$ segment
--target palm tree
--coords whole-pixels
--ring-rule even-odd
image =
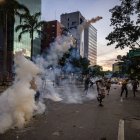
[[[9,36],[14,36],[13,33],[14,23],[15,19],[15,15],[20,15],[20,13],[25,13],[29,11],[26,7],[15,0],[4,0],[0,1],[0,20],[1,18],[0,26],[4,27],[3,28],[3,29],[4,43],[5,41],[3,48],[3,57],[4,55],[3,62],[3,69],[4,75],[7,74],[7,51],[8,47],[9,43],[8,45],[8,40]],[[9,34],[8,29],[11,28],[10,35]]]
[[[23,14],[20,16],[20,20],[21,24],[17,26],[16,25],[15,31],[16,29],[16,32],[20,31],[18,38],[19,41],[21,41],[22,37],[22,35],[28,33],[30,34],[31,42],[31,59],[32,61],[33,51],[33,46],[34,32],[41,33],[41,32],[40,28],[46,23],[45,21],[41,21],[39,22],[38,20],[41,14],[40,12],[34,13],[36,14],[31,15],[29,11],[28,13],[24,14]]]

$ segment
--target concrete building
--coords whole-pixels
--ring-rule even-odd
[[[84,31],[81,33],[78,32],[78,26],[83,23],[85,19],[82,14],[78,11],[75,12],[62,14],[60,18],[61,18],[61,22],[71,33],[77,40],[77,47],[79,47],[79,52],[82,57],[84,57],[83,54],[83,50],[82,52],[84,45]]]
[[[112,67],[113,72],[123,73],[122,72],[123,62],[117,62],[113,64]]]
[[[97,30],[91,25],[83,30],[82,32],[79,32],[79,25],[83,23],[86,20],[78,10],[77,12],[67,13],[61,15],[61,22],[69,31],[70,29],[71,34],[76,38],[78,43],[77,46],[79,47],[79,51],[81,56],[84,57],[88,58],[90,60],[90,64],[93,65],[95,65],[97,60]]]
[[[88,58],[89,61],[90,59],[90,65],[96,65],[97,59],[97,30],[91,25],[87,28],[85,28],[84,39],[85,37],[84,46],[84,51],[83,51],[84,53],[84,57]]]
[[[77,29],[78,26],[82,23],[83,23],[83,22],[85,19],[79,11],[75,12],[62,14],[60,18],[61,18],[61,22],[66,28],[70,30],[73,29]]]
[[[26,55],[29,56],[30,56],[31,48],[31,41],[29,33],[23,35],[21,40],[19,43],[18,38],[19,32],[15,32],[14,35],[14,52],[24,49],[26,49]],[[31,14],[35,14],[37,12],[41,12],[41,0],[16,0],[20,3],[24,5],[29,9]],[[40,44],[38,44],[39,41],[38,40],[37,44],[36,43],[35,45],[36,41],[34,41],[35,49],[35,50],[33,50],[33,56],[37,55],[36,52],[40,52],[41,51],[36,51],[36,48],[38,50],[40,50],[41,46],[40,48]],[[19,19],[20,18],[16,18],[15,27],[20,24]],[[39,39],[39,37],[37,33],[34,34],[34,39],[36,40],[37,37]],[[38,19],[41,20],[41,19],[42,18]]]
[[[61,35],[62,33],[62,25],[59,21],[55,20],[54,21],[50,21],[46,22],[46,23],[43,28],[42,31],[43,29],[43,34],[41,42],[41,53],[49,48],[50,44],[50,43],[54,42],[55,38]]]

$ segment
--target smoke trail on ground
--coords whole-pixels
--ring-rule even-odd
[[[21,52],[15,55],[15,72],[16,74],[14,82],[12,86],[2,93],[1,92],[0,101],[0,133],[4,133],[7,130],[14,127],[22,128],[31,118],[32,117],[34,112],[36,111],[36,113],[41,113],[44,111],[45,107],[42,103],[35,104],[34,96],[36,92],[32,89],[30,87],[30,82],[32,79],[32,78],[37,76],[37,74],[41,72],[39,68],[33,63],[29,60],[28,60],[23,56]]]

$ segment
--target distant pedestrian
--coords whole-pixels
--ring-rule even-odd
[[[126,99],[128,95],[128,91],[127,86],[129,80],[128,79],[124,79],[126,80],[123,80],[122,84],[120,97],[122,98],[122,96],[125,90],[126,95],[125,93],[125,95]]]
[[[138,80],[134,79],[132,82],[132,87],[134,98],[136,95],[135,94],[139,85],[139,84]]]
[[[87,94],[89,86],[90,80],[90,76],[88,75],[90,74],[86,75],[84,84],[84,88],[85,94]]]
[[[106,85],[107,94],[108,96],[110,91],[111,85],[111,80],[109,79],[107,80],[105,85]]]

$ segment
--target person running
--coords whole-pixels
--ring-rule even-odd
[[[126,79],[122,82],[121,92],[120,96],[122,101],[122,96],[125,90],[126,93],[125,96],[127,99],[128,93],[127,85],[129,80],[127,79]]]
[[[106,82],[106,86],[107,94],[108,96],[110,91],[111,85],[111,80],[109,78]]]
[[[132,82],[132,87],[134,98],[136,95],[135,94],[139,85],[139,84],[138,80],[134,79]]]
[[[103,106],[102,102],[105,97],[105,89],[104,82],[102,80],[98,80],[97,82],[96,80],[96,83],[98,95],[97,99],[99,103],[99,106]]]

